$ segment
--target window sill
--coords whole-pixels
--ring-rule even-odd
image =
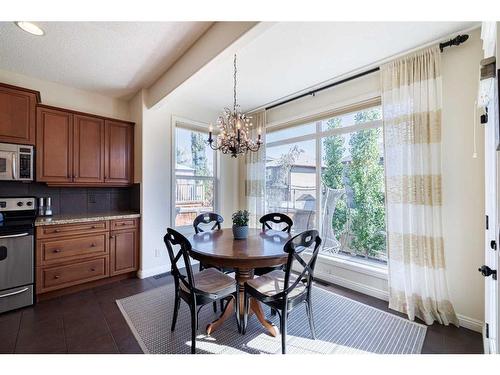
[[[318,262],[324,265],[329,265],[345,269],[351,271],[363,274],[385,280],[388,280],[388,270],[387,265],[380,265],[358,260],[353,260],[346,256],[336,255],[338,256],[330,256],[319,253],[317,261]]]

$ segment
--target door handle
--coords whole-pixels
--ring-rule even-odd
[[[23,237],[28,235],[30,233],[26,232],[24,233],[23,233],[11,235],[0,236],[0,239],[13,238]]]
[[[493,270],[489,267],[487,265],[483,265],[477,270],[485,277],[492,276],[492,277],[495,281],[497,278],[497,270]]]
[[[13,179],[16,180],[17,180],[17,176],[16,159],[16,154],[13,154],[12,157],[12,169]]]
[[[20,294],[27,291],[29,288],[27,287],[21,290],[9,293],[2,295],[0,295],[0,298],[3,298],[15,295]]]

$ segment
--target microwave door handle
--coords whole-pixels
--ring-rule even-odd
[[[12,154],[12,171],[13,179],[16,180],[17,180],[17,176],[16,159],[16,153]]]

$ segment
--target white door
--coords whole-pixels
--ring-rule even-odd
[[[498,101],[495,97],[495,85],[491,85],[491,92],[489,97],[495,99],[490,101],[487,125],[483,123],[485,130],[485,209],[487,217],[487,228],[485,234],[485,265],[483,266],[485,277],[485,315],[486,331],[484,336],[485,340],[485,351],[489,353],[499,353],[500,349],[499,345],[500,329],[499,318],[498,314],[499,310],[499,295],[498,278],[493,275],[486,276],[489,272],[498,270],[499,259],[498,254],[499,240],[498,236],[499,232],[499,223],[498,192],[500,185],[500,153],[496,151],[497,143],[496,145],[495,129],[498,125],[497,118],[498,113],[497,111]]]

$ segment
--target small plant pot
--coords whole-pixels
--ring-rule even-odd
[[[234,226],[233,224],[232,230],[234,239],[247,239],[248,237],[248,226]]]

